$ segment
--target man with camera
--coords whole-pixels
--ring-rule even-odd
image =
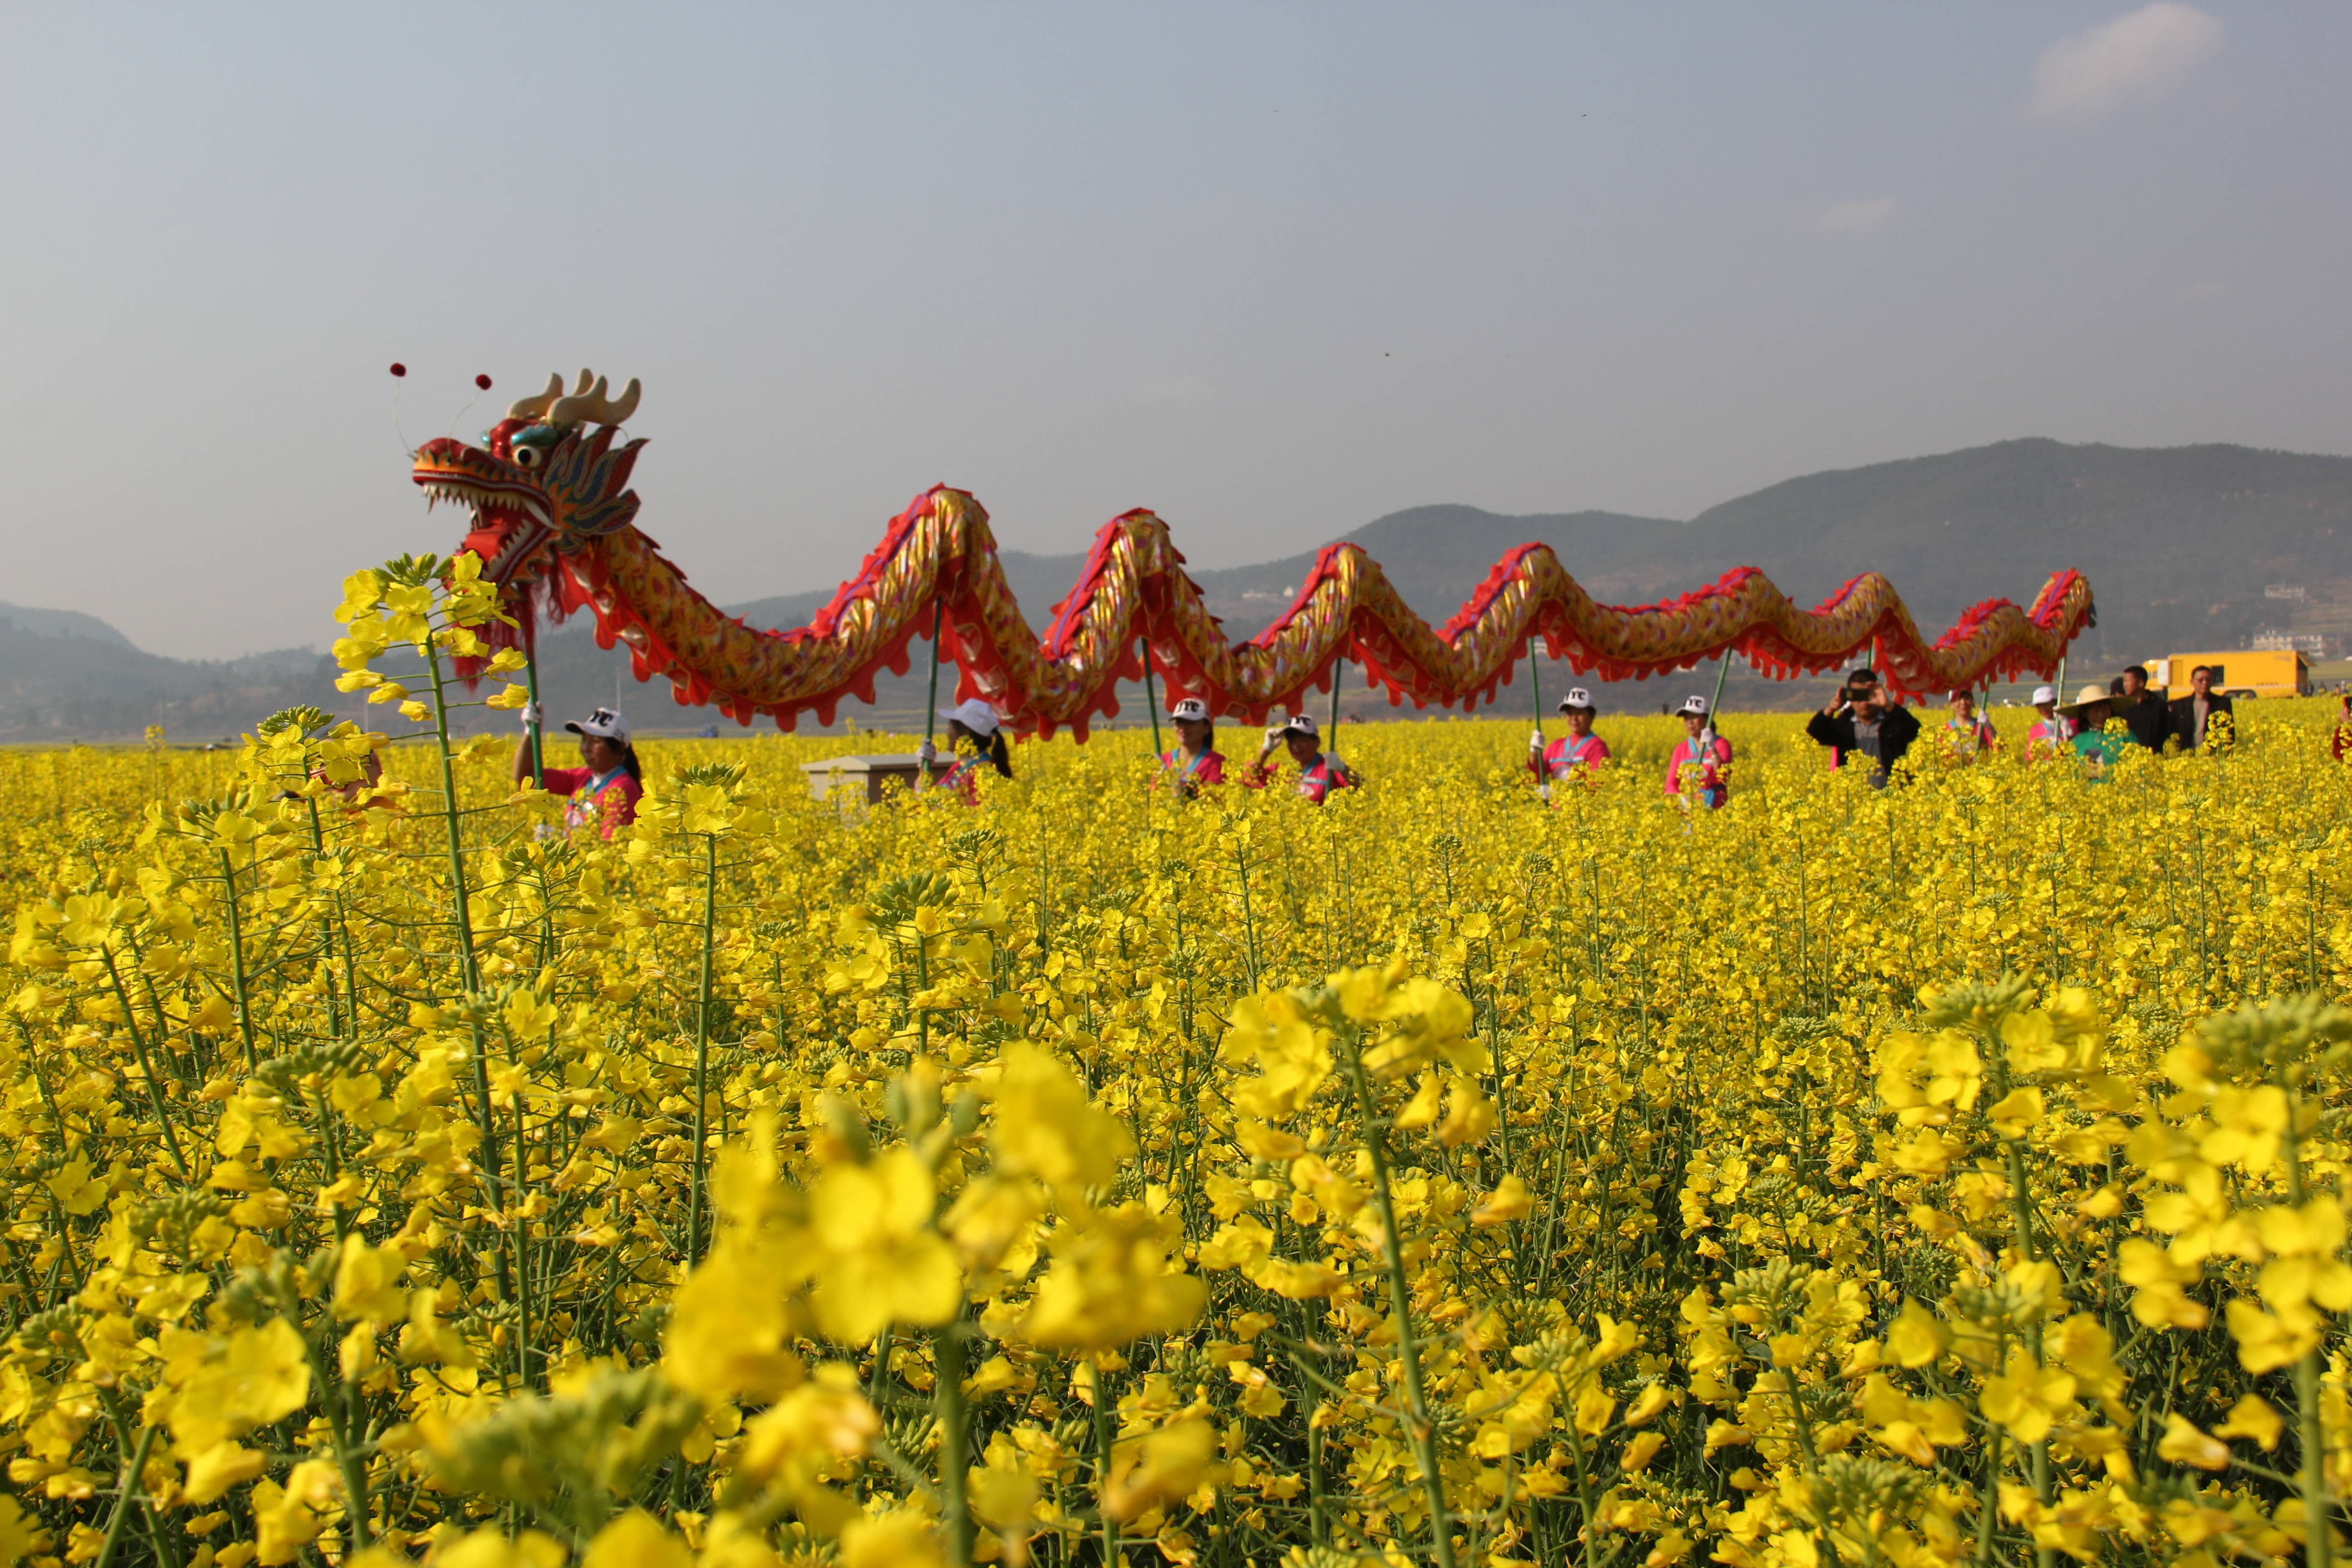
[[[1850,755],[1858,753],[1870,761],[1872,787],[1884,788],[1893,764],[1905,754],[1922,730],[1918,720],[1898,702],[1894,702],[1872,668],[1854,668],[1847,677],[1836,700],[1809,721],[1806,732],[1820,744],[1832,748],[1833,767],[1843,767]]]

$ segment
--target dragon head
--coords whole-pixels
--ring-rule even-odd
[[[484,575],[506,589],[509,608],[525,611],[536,589],[551,589],[559,612],[568,595],[551,579],[559,558],[631,524],[640,503],[626,487],[642,438],[614,446],[618,426],[635,410],[642,388],[633,378],[617,400],[609,397],[606,380],[582,370],[576,389],[566,395],[561,375],[551,375],[544,392],[516,402],[479,447],[446,437],[425,442],[413,456],[413,479],[433,503],[447,500],[470,509],[473,522],[460,548],[480,557]]]

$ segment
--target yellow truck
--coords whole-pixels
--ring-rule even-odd
[[[2240,650],[2225,652],[2179,653],[2147,660],[2151,685],[2168,689],[2174,698],[2189,692],[2191,670],[2201,664],[2213,669],[2212,689],[2237,698],[2281,698],[2310,695],[2312,689],[2309,667],[2304,654],[2294,650]]]

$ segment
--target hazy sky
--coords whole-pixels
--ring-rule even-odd
[[[408,485],[387,363],[409,365],[399,416],[410,442],[446,432],[485,371],[498,386],[455,426],[470,437],[552,368],[643,376],[642,525],[723,603],[837,581],[912,494],[939,479],[974,490],[1007,547],[1068,552],[1123,508],[1156,507],[1197,564],[1232,565],[1311,545],[1392,509],[1443,500],[1519,512],[1598,507],[1679,517],[1783,477],[2028,435],[2146,446],[2214,439],[2326,452],[2352,447],[2346,168],[2352,165],[2352,9],[2340,5],[1108,5],[10,7],[0,74],[1,599],[100,613],[153,651],[206,658],[322,639],[342,572],[458,536]]]

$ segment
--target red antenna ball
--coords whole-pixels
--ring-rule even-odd
[[[390,374],[396,378],[404,377],[406,374],[406,368],[404,364],[395,361],[390,367]]]
[[[489,390],[492,384],[491,377],[485,373],[475,377],[475,384],[478,389],[485,391]]]

